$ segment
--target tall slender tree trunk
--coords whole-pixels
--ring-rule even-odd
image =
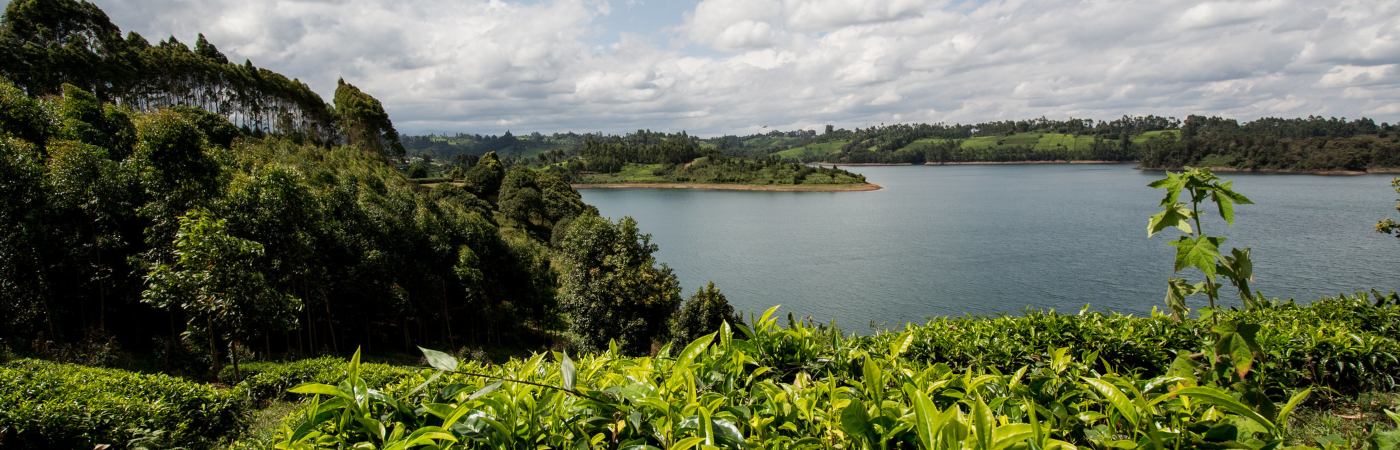
[[[220,371],[222,362],[217,351],[216,334],[213,326],[212,317],[206,317],[206,332],[208,335],[208,342],[212,363],[213,361],[213,371],[216,379]]]
[[[239,364],[239,358],[238,354],[239,340],[236,339],[231,341],[230,352],[234,373],[234,377],[235,383],[242,379]]]

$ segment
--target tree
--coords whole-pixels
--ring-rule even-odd
[[[535,179],[535,173],[530,169],[523,167],[513,167],[504,177],[501,183],[498,202],[502,214],[520,224],[529,227],[546,220],[543,200]]]
[[[668,266],[656,262],[653,255],[658,249],[650,240],[650,236],[639,232],[635,220],[627,216],[616,223],[593,214],[577,217],[570,225],[562,241],[559,256],[563,268],[560,278],[559,304],[577,345],[584,350],[606,349],[610,340],[616,340],[624,351],[635,355],[648,352],[651,344],[667,333],[668,320],[680,302],[678,281]]]
[[[341,124],[349,145],[377,152],[386,156],[397,158],[402,157],[405,153],[398,134],[382,105],[378,100],[340,78],[334,97],[335,109],[340,118]]]
[[[505,174],[504,168],[495,152],[488,152],[479,159],[467,172],[463,179],[464,184],[470,192],[482,199],[494,199],[498,193]]]
[[[50,136],[56,132],[54,125],[56,120],[44,104],[29,97],[12,83],[0,78],[0,132],[6,133],[35,145],[42,145]]]
[[[220,369],[219,343],[226,343],[234,350],[242,341],[258,333],[290,327],[296,323],[296,314],[300,307],[300,299],[279,292],[271,286],[258,264],[263,252],[262,244],[229,235],[226,220],[216,218],[206,211],[192,210],[180,218],[180,228],[173,243],[175,260],[154,266],[147,276],[147,289],[142,295],[142,300],[157,307],[182,313],[187,319],[186,338],[201,335],[207,339],[214,372]],[[230,351],[236,377],[240,377],[236,350]]]
[[[741,323],[741,318],[737,315],[725,296],[719,291],[711,280],[705,287],[701,288],[684,303],[671,320],[671,343],[679,348],[704,335],[715,331],[726,321],[732,324]]]
[[[41,268],[39,252],[35,245],[43,241],[43,216],[45,209],[44,173],[39,152],[30,145],[22,145],[20,141],[0,135],[0,227],[6,231],[0,234],[0,298],[6,299],[0,302],[0,338],[30,336],[41,329],[40,322],[50,325],[48,329],[52,331],[47,303],[48,294],[44,281],[45,273]]]
[[[1393,234],[1398,238],[1400,238],[1400,223],[1397,223],[1393,218],[1384,218],[1376,224],[1376,231],[1387,234]],[[1400,178],[1393,178],[1391,184],[1395,189],[1396,193],[1400,195]],[[1400,212],[1400,200],[1397,200],[1396,209]]]

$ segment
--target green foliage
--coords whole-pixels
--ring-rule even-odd
[[[1368,118],[1348,120],[1344,118],[1312,116],[1292,119],[1266,118],[1241,123],[1231,119],[1190,115],[1182,122],[1176,135],[1151,137],[1142,143],[1142,166],[1152,168],[1177,168],[1189,166],[1218,167],[1250,171],[1313,171],[1386,169],[1400,166],[1400,144],[1393,125],[1376,123]]]
[[[346,359],[328,356],[285,362],[251,362],[243,365],[241,379],[228,367],[218,377],[228,384],[235,384],[254,401],[265,401],[292,398],[286,391],[290,388],[303,383],[321,383],[332,384],[346,378]],[[360,366],[360,375],[367,385],[374,387],[383,387],[405,378],[416,372],[416,370],[385,364],[365,363]]]
[[[1220,376],[1220,367],[1234,372],[1243,358],[1254,361],[1248,376],[1281,381],[1295,361],[1283,357],[1309,335],[1363,335],[1386,326],[1388,331],[1365,338],[1389,341],[1387,349],[1375,347],[1355,352],[1355,362],[1389,358],[1387,365],[1369,367],[1371,376],[1395,371],[1395,326],[1375,323],[1400,313],[1400,305],[1359,297],[1323,300],[1312,306],[1277,305],[1227,313],[1226,323],[1255,323],[1250,332],[1236,325],[1235,333],[1252,333],[1263,348],[1260,355],[1239,356],[1209,321],[1130,316],[1031,314],[1029,318],[947,319],[866,337],[847,335],[832,327],[792,321],[780,328],[772,308],[735,332],[728,326],[652,357],[624,357],[617,348],[582,355],[538,354],[497,365],[458,360],[438,351],[423,350],[435,372],[419,373],[380,390],[360,380],[352,361],[347,378],[338,383],[308,384],[292,389],[311,398],[295,423],[278,432],[278,448],[457,446],[464,448],[906,448],[1275,448],[1298,444],[1290,430],[1291,416],[1315,391],[1349,388],[1354,379],[1292,379],[1262,391],[1259,384]],[[1140,368],[1141,355],[1126,348],[1167,358]],[[1312,357],[1325,357],[1332,349],[1312,348]]]
[[[616,340],[628,354],[646,353],[653,342],[665,336],[669,319],[680,303],[678,282],[668,266],[655,262],[656,245],[650,242],[650,236],[639,232],[635,220],[627,216],[616,223],[595,215],[583,215],[572,221],[561,242],[558,256],[562,267],[560,276],[559,305],[577,345],[582,349],[595,350],[606,348],[610,340]]]
[[[70,84],[63,84],[62,95],[57,105],[57,112],[59,123],[59,137],[90,144],[113,151],[116,160],[123,158],[132,151],[136,136],[135,129],[126,110],[114,105],[103,105],[95,95]]]
[[[553,300],[555,280],[548,241],[564,219],[588,209],[576,192],[555,174],[538,173],[527,184],[541,199],[513,212],[532,221],[527,226],[508,221],[491,202],[450,184],[427,189],[406,179],[378,153],[355,147],[320,148],[296,136],[259,138],[236,131],[221,115],[191,108],[171,108],[145,114],[97,101],[102,98],[69,85],[62,96],[35,101],[12,87],[0,88],[6,128],[0,129],[0,194],[6,198],[0,217],[0,287],[0,337],[22,354],[39,352],[32,344],[58,348],[98,334],[123,347],[144,348],[154,341],[169,371],[191,363],[182,355],[218,362],[217,354],[311,352],[361,344],[381,349],[407,349],[410,342],[456,344],[506,340],[525,346],[539,343],[524,339],[559,323]],[[451,326],[469,316],[482,326]],[[190,346],[175,345],[183,331]]]
[[[477,161],[467,172],[463,180],[464,185],[467,189],[478,197],[485,199],[495,199],[498,193],[505,175],[505,170],[499,159],[494,152],[488,152]]]
[[[740,325],[742,320],[713,282],[709,282],[683,303],[672,318],[670,331],[672,346],[682,346],[718,329],[725,323]]]
[[[249,408],[241,391],[221,389],[165,375],[140,374],[112,369],[104,369],[34,360],[16,360],[0,366],[0,448],[20,449],[92,448],[99,444],[110,444],[117,448],[126,448],[133,439],[160,433],[160,447],[210,448],[224,437],[241,430]]]
[[[369,150],[391,157],[402,157],[405,153],[397,132],[379,100],[340,79],[334,97],[335,110],[340,119],[341,127],[345,132],[349,145]]]
[[[283,330],[295,325],[296,314],[301,305],[300,299],[277,291],[257,263],[264,253],[262,244],[228,235],[226,220],[216,218],[206,211],[193,210],[180,218],[180,227],[173,244],[174,262],[156,265],[147,277],[148,288],[142,295],[142,300],[160,308],[178,310],[187,318],[188,333],[203,335],[208,340],[210,353],[217,362],[219,353],[216,341],[235,343],[269,332]],[[237,372],[237,352],[231,352]]]
[[[46,141],[48,137],[56,133],[57,119],[47,105],[40,101],[28,97],[24,92],[4,78],[0,78],[0,129],[5,133],[33,144],[39,144]]]
[[[831,184],[853,184],[866,182],[863,176],[834,168],[816,168],[783,161],[776,157],[736,157],[713,150],[698,139],[685,133],[669,134],[643,130],[624,136],[589,136],[577,150],[577,157],[569,160],[563,164],[577,181],[584,183],[639,183],[660,182],[683,183],[723,183],[764,185]]]
[[[1256,304],[1255,295],[1248,285],[1253,275],[1249,249],[1233,249],[1227,254],[1222,253],[1220,245],[1225,241],[1224,237],[1205,235],[1201,223],[1201,203],[1208,201],[1215,203],[1219,216],[1228,224],[1234,224],[1234,204],[1253,204],[1250,199],[1232,190],[1232,182],[1222,180],[1207,169],[1193,168],[1181,173],[1168,172],[1166,178],[1152,182],[1149,186],[1167,191],[1160,205],[1163,210],[1149,218],[1147,229],[1148,237],[1168,228],[1176,228],[1186,234],[1169,244],[1176,248],[1174,272],[1193,267],[1205,277],[1203,282],[1190,284],[1183,278],[1170,278],[1166,302],[1175,316],[1182,319],[1188,312],[1185,298],[1197,293],[1204,293],[1208,298],[1211,309],[1215,308],[1218,298],[1217,274],[1223,276],[1235,286],[1244,305],[1251,308]],[[1184,192],[1188,196],[1189,206],[1178,199]]]
[[[1393,234],[1398,238],[1400,238],[1400,223],[1397,223],[1394,219],[1386,218],[1379,221],[1376,225],[1376,231],[1387,234]],[[1397,194],[1400,194],[1400,178],[1394,178],[1391,182],[1392,187],[1394,187]],[[1400,199],[1397,199],[1396,209],[1400,212]]]
[[[1159,313],[1145,317],[1087,312],[1076,314],[1030,311],[1020,315],[991,318],[939,318],[913,328],[908,357],[929,363],[945,363],[956,369],[975,368],[1005,372],[1039,361],[1045,348],[1068,348],[1106,360],[1114,369],[1127,373],[1160,374],[1169,373],[1178,355],[1213,346],[1216,322],[1258,326],[1253,338],[1261,357],[1252,363],[1255,378],[1268,389],[1282,389],[1291,386],[1328,386],[1341,393],[1393,389],[1400,380],[1390,373],[1400,370],[1394,351],[1400,351],[1400,332],[1395,325],[1400,309],[1389,296],[1360,295],[1321,299],[1307,306],[1270,302],[1248,311],[1221,311],[1211,318],[1187,318],[1181,321]]]
[[[48,289],[41,262],[45,231],[44,206],[47,202],[42,155],[30,145],[18,140],[0,136],[0,226],[7,231],[0,234],[0,298],[7,299],[0,303],[0,328],[7,331],[0,335],[31,336],[48,324],[46,301]]]

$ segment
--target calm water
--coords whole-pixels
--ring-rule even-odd
[[[1162,194],[1144,186],[1162,174],[1137,171],[1129,165],[1027,165],[1023,166],[855,167],[884,190],[852,193],[802,193],[659,190],[583,190],[584,199],[609,217],[633,216],[660,247],[659,259],[673,268],[688,294],[712,279],[738,309],[758,312],[772,305],[822,321],[833,319],[851,329],[921,320],[933,315],[1014,312],[1030,307],[1074,311],[1089,303],[1095,308],[1141,313],[1162,304],[1173,252],[1166,242],[1179,234],[1172,229],[1148,241],[1144,228]],[[1375,220],[1396,213],[1388,176],[1331,177],[1300,175],[1224,175],[1257,204],[1238,207],[1235,226],[1206,222],[1207,233],[1227,235],[1226,246],[1253,247],[1257,289],[1271,296],[1305,300],[1360,289],[1400,290],[1400,240],[1373,232]]]

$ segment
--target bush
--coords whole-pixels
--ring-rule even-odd
[[[1073,315],[1028,310],[1023,316],[940,318],[912,328],[915,337],[908,357],[932,363],[944,363],[956,368],[991,368],[1005,372],[1042,360],[1045,349],[1067,347],[1080,352],[1090,352],[1117,370],[1151,375],[1165,373],[1178,354],[1196,353],[1209,345],[1214,318],[1191,318],[1181,321],[1157,313],[1147,317],[1089,312]],[[1261,326],[1256,341],[1259,343],[1262,383],[1275,390],[1287,386],[1326,386],[1338,392],[1348,393],[1400,387],[1400,359],[1400,303],[1387,296],[1361,294],[1326,298],[1305,306],[1287,302],[1265,302],[1253,311],[1221,310],[1217,319]]]
[[[0,449],[27,449],[90,448],[105,443],[122,449],[133,439],[158,437],[162,446],[197,448],[209,448],[222,438],[241,429],[249,408],[239,391],[222,389],[166,375],[144,374],[22,358],[0,367],[0,443]]]
[[[241,381],[234,379],[231,367],[224,367],[219,378],[228,384],[236,383],[255,401],[296,397],[287,393],[287,389],[299,384],[311,382],[332,384],[346,376],[345,359],[336,357],[321,357],[288,362],[253,362],[242,365],[241,370],[244,377]],[[361,365],[361,376],[368,385],[376,387],[388,385],[415,373],[415,369],[382,364],[369,363]]]
[[[1392,359],[1397,350],[1379,343],[1395,341],[1351,327],[1351,320],[1395,314],[1393,305],[1373,305],[1360,296],[1319,301],[1314,307],[1264,302],[1253,311],[1221,311],[1210,317],[1180,321],[1158,314],[1146,318],[1109,314],[1030,313],[1025,317],[947,319],[864,337],[789,319],[789,327],[779,327],[772,308],[746,325],[720,327],[677,350],[650,357],[625,357],[616,346],[600,353],[534,355],[494,365],[456,359],[444,353],[424,351],[429,361],[442,372],[422,372],[380,390],[361,381],[356,357],[348,364],[344,380],[298,387],[293,390],[314,397],[297,416],[306,421],[282,428],[274,439],[278,446],[394,447],[415,445],[474,448],[1007,448],[1283,448],[1290,444],[1311,444],[1294,429],[1292,411],[1312,395],[1357,379],[1298,377],[1276,341],[1283,337],[1314,357],[1342,344],[1327,336],[1337,333],[1377,345],[1348,347],[1337,357],[1351,361]],[[1373,364],[1364,368],[1374,377],[1397,367]],[[1160,368],[1157,361],[1167,355],[1173,360]],[[1377,432],[1376,439],[1390,439],[1390,432]]]
[[[743,322],[728,302],[726,297],[716,288],[713,282],[709,282],[706,287],[701,288],[686,301],[682,305],[671,318],[671,334],[672,344],[679,348],[704,335],[718,330],[723,322],[727,322],[735,326]]]

